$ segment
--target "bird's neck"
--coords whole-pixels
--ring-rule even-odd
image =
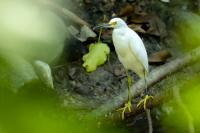
[[[113,32],[123,33],[127,30],[128,26],[124,26],[122,27],[118,27],[114,28]]]
[[[124,25],[121,25],[117,27],[113,28],[115,29],[119,29],[128,28],[127,24],[122,24]]]

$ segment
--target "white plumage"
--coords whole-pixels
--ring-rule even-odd
[[[147,88],[146,79],[146,77],[148,73],[148,59],[146,50],[144,45],[141,39],[136,32],[129,28],[125,22],[122,19],[118,18],[114,18],[113,20],[112,18],[108,24],[101,25],[97,27],[112,28],[114,28],[112,35],[112,37],[116,52],[121,63],[122,63],[126,70],[127,79],[128,83],[128,101],[123,108],[119,109],[119,111],[122,111],[122,119],[124,119],[124,114],[127,108],[131,113],[131,106],[132,106],[131,102],[132,98],[131,97],[132,93],[131,92],[131,88],[132,80],[127,71],[127,70],[131,70],[135,72],[140,78],[144,78],[145,84]],[[147,95],[143,101],[144,103],[144,109],[146,109],[146,102],[149,98]]]
[[[122,63],[126,70],[131,70],[135,72],[140,78],[144,78],[148,73],[148,59],[146,50],[143,43],[141,39],[136,32],[129,28],[125,22],[122,19],[118,18],[113,18],[109,23],[114,30],[113,31],[112,37],[116,52],[121,63]]]

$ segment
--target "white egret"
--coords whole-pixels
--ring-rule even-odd
[[[124,118],[124,114],[127,108],[131,113],[131,84],[132,80],[128,73],[128,70],[131,70],[137,74],[140,78],[144,78],[145,82],[145,86],[146,84],[146,77],[149,71],[148,60],[147,53],[144,45],[142,40],[136,32],[129,28],[125,22],[122,19],[118,18],[112,18],[108,24],[106,24],[100,25],[99,27],[109,28],[113,28],[114,29],[112,35],[113,43],[118,57],[120,61],[123,65],[126,71],[127,78],[128,82],[128,101],[125,105],[125,107],[120,109],[122,112],[122,119]],[[146,96],[144,100],[141,102],[145,103],[148,98],[148,96]],[[146,105],[144,105],[144,108],[146,108]]]

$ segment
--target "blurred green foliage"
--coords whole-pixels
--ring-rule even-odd
[[[11,89],[15,91],[31,80],[37,79],[35,72],[35,70],[32,65],[35,60],[40,60],[49,64],[55,63],[62,53],[64,46],[64,42],[67,36],[66,27],[62,19],[60,18],[54,13],[39,5],[35,2],[31,0],[4,0],[0,2],[0,49],[0,73],[1,71],[0,79],[2,82],[6,82],[9,84],[0,84],[0,87],[3,88]]]
[[[56,92],[50,89],[46,88],[42,84],[37,81],[33,81],[27,84],[16,93],[11,92],[7,89],[0,89],[0,108],[1,106],[0,115],[0,126],[3,133],[42,133],[46,132],[51,133],[84,133],[103,133],[101,132],[108,133],[115,133],[128,132],[122,125],[114,125],[111,120],[110,122],[98,119],[94,116],[90,116],[87,111],[75,110],[68,108],[63,108],[60,104],[61,102],[56,94]],[[1,82],[2,85],[7,83]]]
[[[24,85],[27,82],[29,82],[33,80],[33,79],[37,79],[37,77],[35,73],[34,74],[34,70],[30,63],[27,62],[27,61],[20,57],[16,55],[9,54],[2,54],[1,52],[0,57],[0,74],[1,72],[0,79],[0,88],[9,89],[10,89],[15,92],[17,92],[17,89]]]
[[[189,51],[200,46],[200,27],[199,22],[200,24],[200,16],[191,12],[180,12],[182,13],[178,13],[177,16],[175,24],[176,34],[176,38],[181,43],[178,50]]]
[[[196,132],[200,132],[200,126],[199,128],[200,118],[200,110],[199,106],[200,96],[200,85],[199,83],[200,79],[200,75],[189,80],[188,82],[184,83],[180,89],[181,91],[180,90],[181,101],[183,105],[184,103],[184,107],[174,99],[170,100],[165,106],[167,106],[167,108],[171,107],[172,109],[168,115],[164,115],[162,118],[163,124],[163,126],[166,132],[174,133],[181,132],[189,132],[189,124],[190,122],[188,118],[188,114],[187,114],[188,112],[190,116],[193,120],[193,123],[192,123],[194,127]]]
[[[55,90],[45,87],[45,85],[38,80],[32,65],[35,60],[41,60],[47,63],[52,63],[58,59],[64,48],[64,42],[67,35],[66,32],[66,27],[63,21],[57,15],[43,7],[35,3],[34,0],[4,0],[0,2],[0,69],[0,132],[3,133],[68,133],[96,133],[107,132],[111,133],[124,132],[125,129],[120,126],[115,126],[110,123],[105,124],[98,121],[94,116],[90,116],[87,111],[74,110],[70,108],[63,108],[60,100]],[[103,48],[103,53],[108,51]],[[98,127],[101,125],[102,128]]]
[[[167,113],[161,117],[162,121],[162,126],[164,130],[164,132],[176,133],[181,132],[189,132],[189,124],[193,124],[194,128],[195,128],[195,132],[200,132],[200,126],[199,128],[200,118],[200,110],[199,106],[200,96],[200,86],[199,82],[200,80],[200,76],[198,73],[197,76],[190,79],[186,82],[182,84],[180,90],[181,104],[177,102],[177,99],[173,98],[168,102],[164,105],[168,113]],[[178,52],[188,52],[200,46],[200,16],[197,14],[190,12],[182,11],[177,13],[175,25],[175,39],[173,47],[176,48]],[[195,61],[197,62],[193,62],[193,64],[199,65],[198,63],[200,60]],[[192,63],[190,69],[192,72],[193,70]],[[193,119],[193,123],[191,123],[190,118]],[[175,43],[179,42],[179,44],[178,45]],[[175,87],[178,85],[174,85]]]

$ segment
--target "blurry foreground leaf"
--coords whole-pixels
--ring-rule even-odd
[[[187,12],[182,12],[177,15],[177,20],[175,24],[177,32],[176,36],[177,38],[181,43],[181,45],[179,49],[181,48],[182,49],[186,51],[188,51],[192,49],[197,48],[200,44],[200,35],[199,37],[200,31],[200,24],[199,26],[200,20],[200,16],[196,14]]]
[[[0,88],[9,89],[16,92],[20,87],[24,86],[24,84],[31,81],[35,79],[37,79],[37,77],[32,66],[29,62],[18,56],[14,55],[2,54],[1,52],[0,59],[0,82],[1,80]]]
[[[97,67],[103,64],[104,64],[107,59],[107,57],[110,52],[110,50],[108,46],[106,45],[108,44],[101,43],[97,43],[95,44],[91,44],[89,48],[89,53],[87,53],[87,54],[83,56],[83,62],[84,60],[83,67],[85,67],[87,72],[91,72],[96,70]]]
[[[65,39],[68,35],[64,21],[60,17],[54,13],[48,10],[37,5],[37,3],[25,0],[7,0],[5,1],[0,1],[0,14],[1,18],[0,19],[0,37],[1,35],[0,44],[0,52],[2,51],[20,56],[31,62],[38,59],[50,63],[55,62],[59,58],[62,53],[64,46]]]
[[[33,1],[21,0],[4,0],[0,2],[0,37],[1,37],[0,42],[0,82],[1,80],[0,88],[15,90],[16,91],[23,86],[33,80],[37,78],[35,71],[31,63],[37,60],[41,60],[51,64],[56,63],[61,55],[64,48],[65,43],[65,39],[68,35],[64,21],[56,14],[51,11],[44,8]]]
[[[194,126],[195,130],[195,132],[200,132],[199,124],[200,122],[200,111],[199,104],[200,96],[200,92],[199,88],[200,88],[199,82],[200,76],[198,75],[184,83],[179,89],[180,89],[180,95],[177,100],[177,97],[171,100],[163,106],[167,106],[171,108],[170,112],[169,110],[167,116],[165,114],[162,118],[162,122],[165,128],[165,132],[175,133],[182,132],[188,132],[192,133],[191,126]],[[178,89],[176,86],[174,89]]]

